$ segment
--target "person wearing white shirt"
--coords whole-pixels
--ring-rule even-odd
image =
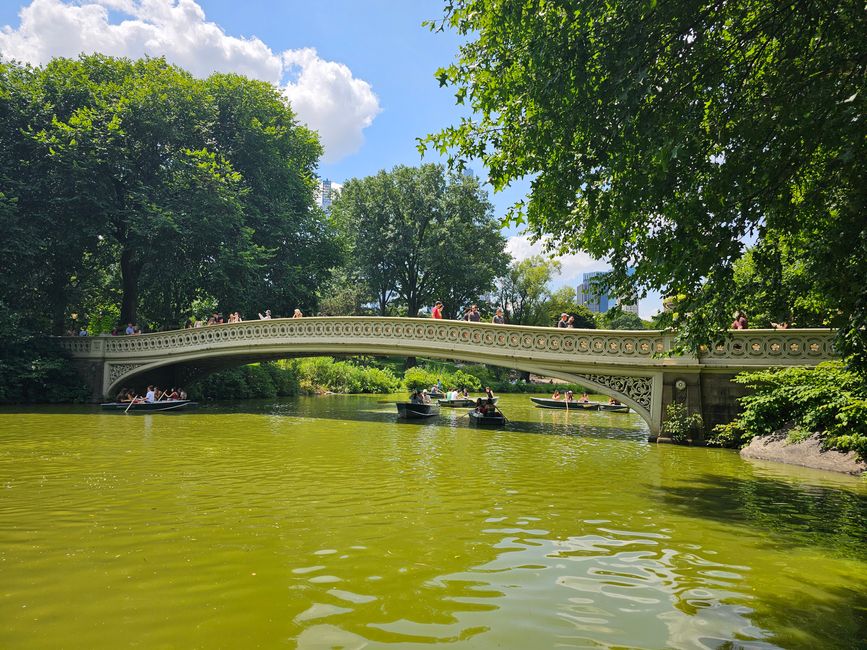
[[[148,403],[154,403],[156,399],[155,395],[154,386],[148,386],[147,392],[144,400]]]

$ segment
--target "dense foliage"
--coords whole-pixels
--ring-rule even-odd
[[[733,3],[693,0],[598,3],[587,0],[447,0],[444,20],[431,25],[434,29],[452,28],[466,38],[456,62],[437,73],[441,84],[456,88],[456,100],[472,109],[471,116],[420,143],[448,155],[456,166],[475,157],[487,166],[492,184],[498,190],[523,177],[533,178],[529,202],[518,204],[511,215],[559,251],[582,250],[611,263],[614,293],[631,298],[653,288],[680,299],[678,333],[693,347],[707,342],[731,321],[732,310],[743,307],[733,284],[734,264],[744,255],[745,241],[783,242],[788,260],[798,260],[800,279],[823,297],[831,325],[839,328],[838,348],[857,366],[867,371],[867,231],[864,227],[867,157],[864,120],[867,103],[867,59],[864,55],[867,14],[856,0],[826,3],[755,0]]]
[[[83,322],[103,327],[135,321],[145,328],[179,327],[192,313],[195,302],[252,315],[268,306],[276,314],[287,314],[296,306],[313,308],[317,290],[338,258],[333,234],[322,212],[314,208],[315,169],[322,150],[314,133],[296,123],[291,107],[272,85],[233,75],[215,75],[202,81],[160,59],[127,60],[97,55],[55,60],[38,69],[0,61],[0,214],[4,235],[0,249],[0,301],[25,318],[36,331],[59,333]]]
[[[86,401],[89,396],[88,389],[53,341],[32,330],[20,315],[3,309],[0,301],[0,309],[6,316],[0,320],[0,403],[43,402],[63,402]]]
[[[465,388],[469,391],[477,391],[483,388],[482,383],[478,377],[461,370],[450,371],[442,366],[437,367],[415,367],[407,369],[404,377],[407,389],[412,390],[420,390],[429,389],[441,381],[444,390],[460,390]]]
[[[440,165],[424,165],[418,168],[402,166],[369,177],[347,180],[332,208],[333,220],[344,236],[347,249],[346,281],[365,286],[369,300],[376,303],[380,315],[386,315],[395,307],[401,308],[406,315],[416,316],[421,308],[430,307],[437,298],[445,303],[445,316],[453,318],[492,289],[494,279],[504,273],[508,262],[504,240],[487,196],[477,178],[462,174],[448,174]]]
[[[331,392],[344,393],[394,393],[401,388],[403,382],[389,370],[373,367],[362,367],[348,361],[336,361],[329,357],[314,357],[283,362],[284,366],[294,372],[298,379],[301,390],[307,393]]]
[[[296,395],[300,392],[296,374],[274,363],[262,363],[223,370],[206,376],[191,384],[187,390],[191,399],[200,400],[234,400]]]
[[[751,394],[740,399],[744,410],[734,422],[716,427],[710,442],[717,445],[738,447],[748,443],[753,436],[768,435],[784,431],[795,437],[816,433],[822,437],[827,448],[856,452],[861,459],[867,460],[867,385],[860,375],[844,368],[839,362],[829,362],[812,369],[794,368],[740,374],[733,380],[752,389]]]

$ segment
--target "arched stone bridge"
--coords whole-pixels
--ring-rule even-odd
[[[694,356],[669,356],[674,336],[660,331],[623,331],[577,330],[409,318],[369,317],[318,317],[245,322],[133,336],[60,339],[62,345],[79,365],[98,398],[111,396],[120,386],[140,386],[145,383],[182,384],[197,374],[223,367],[286,357],[318,355],[393,355],[442,358],[507,367],[579,383],[628,404],[647,421],[653,434],[659,433],[666,404],[675,401],[685,403],[692,410],[701,412],[708,426],[729,420],[737,410],[736,398],[744,391],[728,379],[743,370],[785,366],[809,366],[835,357],[832,332],[825,330],[748,330],[732,332],[725,341]]]

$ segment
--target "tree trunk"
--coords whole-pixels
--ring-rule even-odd
[[[137,320],[138,283],[141,272],[142,263],[134,259],[134,252],[125,248],[121,254],[120,262],[122,281],[122,300],[120,318],[121,326],[129,323],[136,324]]]

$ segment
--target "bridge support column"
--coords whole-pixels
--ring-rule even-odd
[[[680,404],[685,406],[689,414],[700,414],[704,420],[704,392],[700,372],[691,372],[684,369],[662,373],[663,377],[661,393],[661,422],[664,423],[667,416],[667,409],[672,404]],[[668,437],[663,437],[660,429],[660,441],[669,441]],[[700,439],[695,441],[701,443],[704,439],[703,434]]]
[[[704,369],[698,372],[674,371],[664,373],[661,397],[662,422],[665,421],[667,407],[674,403],[685,405],[689,414],[698,414],[702,417],[705,434],[709,433],[716,425],[729,423],[740,413],[740,404],[737,400],[750,392],[743,386],[730,381],[737,374],[729,371],[711,371]]]
[[[89,402],[99,402],[103,401],[104,395],[104,382],[105,364],[104,360],[72,359],[71,363],[79,376],[87,386],[89,393]]]

